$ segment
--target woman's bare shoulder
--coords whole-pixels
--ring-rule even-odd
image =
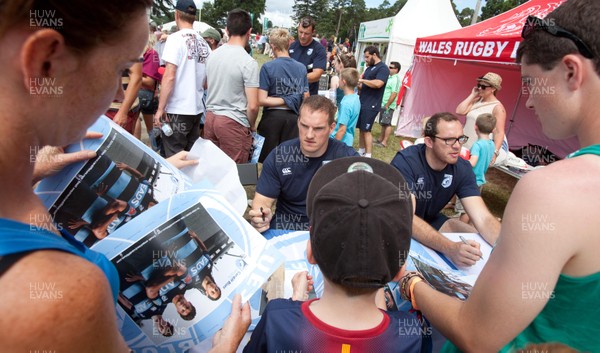
[[[117,334],[113,302],[109,285],[104,273],[97,266],[82,258],[65,252],[49,250],[33,252],[19,260],[0,277],[0,286],[3,290],[0,308],[3,318],[0,324],[0,339],[9,351],[44,349],[51,346],[54,351],[70,351],[78,344],[81,349],[105,338],[108,347],[114,346]]]

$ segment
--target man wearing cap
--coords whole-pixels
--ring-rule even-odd
[[[452,242],[439,232],[460,232],[471,233],[478,232],[491,245],[495,245],[500,229],[500,223],[489,211],[480,195],[475,176],[469,162],[459,157],[462,145],[469,138],[463,134],[462,124],[452,113],[436,113],[427,121],[424,133],[424,143],[406,148],[398,152],[391,163],[395,167],[401,172],[406,180],[415,203],[415,214],[413,226],[413,237],[427,246],[443,253],[458,266],[472,266],[481,256],[478,243],[472,241],[467,244],[460,242]],[[456,219],[449,219],[440,212],[455,193],[460,198],[475,227],[471,226]]]
[[[298,34],[298,39],[291,44],[288,51],[291,58],[305,65],[307,72],[307,77],[309,84],[309,95],[317,95],[319,88],[319,81],[326,68],[327,60],[327,56],[326,49],[316,40],[312,38],[315,31],[316,22],[310,17],[305,17],[300,20],[297,30]]]
[[[257,62],[245,50],[252,28],[250,15],[244,10],[237,9],[229,12],[227,19],[226,31],[230,40],[213,53],[208,60],[207,65],[208,74],[207,79],[208,94],[207,99],[207,114],[204,129],[204,137],[210,140],[233,160],[237,163],[248,163],[250,148],[252,144],[252,133],[255,129],[255,123],[259,109],[258,102],[259,71]]]
[[[367,157],[371,157],[372,147],[372,136],[371,132],[375,119],[381,108],[381,104],[385,89],[390,73],[389,69],[381,59],[379,51],[376,46],[367,46],[364,51],[364,56],[367,67],[364,72],[362,77],[359,81],[361,107],[357,125],[360,131],[359,140],[359,154]]]
[[[382,161],[358,157],[336,159],[325,165],[315,174],[308,190],[307,205],[311,228],[306,253],[309,263],[318,265],[324,277],[324,288],[322,298],[305,301],[296,301],[289,299],[276,299],[269,302],[243,353],[285,351],[313,352],[317,346],[319,352],[430,352],[431,337],[428,330],[416,316],[402,311],[382,311],[374,304],[377,291],[391,281],[396,281],[402,276],[410,246],[412,225],[412,206],[402,174]]]
[[[491,164],[500,163],[505,160],[508,152],[508,143],[504,131],[506,119],[506,111],[503,105],[496,97],[497,92],[501,90],[502,79],[500,75],[492,72],[489,72],[477,79],[477,84],[472,90],[470,95],[457,106],[456,113],[462,115],[466,115],[464,130],[465,135],[470,138],[464,146],[469,149],[478,140],[478,135],[475,129],[475,121],[479,115],[488,113],[493,115],[497,119],[496,127],[493,134],[493,138],[495,149]]]
[[[213,28],[209,28],[200,35],[206,40],[210,47],[212,51],[216,50],[219,46],[222,38],[220,33],[217,29]]]
[[[175,21],[180,30],[170,35],[167,39],[162,56],[166,66],[161,85],[161,91],[158,108],[154,118],[155,126],[160,127],[164,124],[168,124],[173,132],[170,136],[166,135],[163,128],[161,135],[166,157],[169,157],[183,150],[189,151],[199,136],[199,130],[200,122],[204,109],[202,102],[206,73],[205,63],[211,51],[207,43],[193,28],[193,23],[196,17],[196,6],[193,0],[178,0],[175,9]]]
[[[292,139],[284,142],[271,151],[264,162],[249,215],[251,216],[251,224],[260,232],[272,229],[289,231],[308,230],[308,220],[306,212],[306,195],[311,179],[320,167],[332,160],[344,157],[357,155],[356,151],[342,142],[328,138],[335,126],[334,116],[336,111],[333,103],[327,98],[318,95],[306,98],[301,106],[298,121],[299,138]],[[273,218],[271,208],[277,200],[276,212]]]

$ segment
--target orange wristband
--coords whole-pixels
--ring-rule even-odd
[[[423,280],[422,278],[416,277],[410,284],[409,289],[411,300],[411,302],[413,309],[418,310],[419,310],[416,304],[416,302],[414,294],[414,288],[416,284],[416,283],[424,281]]]

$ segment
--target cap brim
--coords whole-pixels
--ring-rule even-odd
[[[347,173],[350,166],[355,163],[360,162],[368,164],[372,168],[373,173],[387,180],[398,188],[406,183],[401,173],[391,165],[379,160],[365,157],[344,157],[329,162],[321,167],[315,174],[312,179],[308,189],[306,202],[307,212],[310,221],[313,200],[315,196],[323,187],[334,179],[343,174]]]

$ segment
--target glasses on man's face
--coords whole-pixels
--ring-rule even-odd
[[[389,66],[389,69],[392,70],[396,70],[397,68],[393,66]]]
[[[594,57],[590,49],[579,37],[565,29],[555,24],[551,23],[551,21],[541,19],[530,15],[527,19],[523,28],[521,36],[525,39],[536,29],[540,29],[556,37],[566,38],[574,42],[579,52],[586,58],[591,59]]]
[[[462,145],[464,144],[468,141],[469,137],[465,135],[461,136],[457,137],[459,138],[444,138],[436,136],[432,136],[432,138],[437,138],[435,139],[443,140],[445,144],[451,146],[455,144],[458,141],[460,145]]]
[[[491,86],[481,84],[477,84],[477,88],[484,90],[491,87]]]

